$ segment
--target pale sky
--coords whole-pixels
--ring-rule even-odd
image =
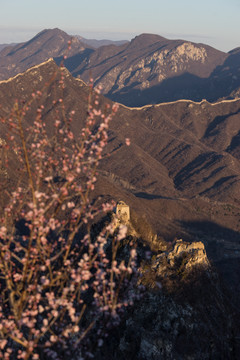
[[[199,1],[187,0],[72,0],[0,0],[0,44],[6,43],[27,41],[43,29],[57,27],[71,35],[79,35],[89,38],[121,40],[125,39],[129,40],[142,33],[153,33],[172,39],[181,39],[208,44],[220,50],[227,51],[240,46],[240,0],[203,0]]]

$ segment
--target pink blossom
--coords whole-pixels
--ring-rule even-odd
[[[4,238],[7,232],[7,228],[4,226],[3,225],[0,229],[0,238]]]
[[[57,336],[53,335],[50,336],[50,341],[54,343],[55,342],[57,341]]]
[[[44,309],[42,305],[39,305],[39,309],[38,307],[39,311],[39,313],[45,312],[44,311]]]
[[[132,249],[130,252],[132,258],[135,258],[137,254],[136,249]]]
[[[90,195],[98,178],[97,168],[106,148],[110,121],[117,110],[118,104],[101,109],[99,95],[100,87],[94,92],[92,78],[88,107],[89,112],[83,128],[76,130],[81,121],[73,123],[74,109],[65,114],[63,93],[65,70],[62,65],[59,80],[61,95],[49,105],[46,101],[46,114],[52,106],[54,117],[49,127],[46,123],[49,119],[45,117],[44,105],[40,103],[40,97],[53,90],[50,83],[41,91],[34,92],[29,102],[19,114],[23,119],[24,140],[18,136],[19,125],[13,114],[4,120],[11,128],[5,150],[14,149],[19,162],[19,180],[15,182],[22,185],[8,190],[10,194],[1,220],[0,233],[3,268],[0,272],[3,283],[10,279],[13,290],[22,302],[20,308],[17,300],[12,306],[6,290],[3,300],[0,296],[0,332],[6,337],[0,341],[0,358],[3,351],[5,358],[10,358],[10,350],[5,348],[10,337],[14,349],[15,344],[12,336],[23,341],[26,346],[26,351],[19,350],[17,358],[28,358],[38,359],[38,346],[54,352],[52,344],[58,341],[63,347],[67,344],[65,336],[77,342],[81,351],[81,335],[88,336],[85,325],[91,317],[91,312],[83,294],[88,290],[93,294],[97,312],[104,311],[108,316],[116,314],[124,305],[122,297],[125,287],[129,284],[127,279],[122,281],[125,275],[131,274],[135,265],[136,250],[131,251],[127,266],[124,261],[117,260],[118,242],[127,236],[127,226],[119,225],[118,219],[114,218],[96,237],[92,236],[91,225],[107,212],[113,210],[114,202],[102,203],[98,199],[93,203]],[[25,221],[26,232],[19,240],[12,228],[19,219]],[[112,240],[113,259],[107,255],[107,245]],[[37,108],[35,116],[31,115],[31,123],[26,117],[31,108],[33,102],[33,110]],[[82,236],[82,223],[86,223],[86,235]],[[102,338],[97,338],[98,346],[102,346],[103,342]],[[31,168],[25,167],[27,157]],[[59,86],[53,88],[58,94]],[[59,355],[53,352],[52,358]],[[125,144],[130,145],[128,137]]]
[[[128,146],[130,146],[131,143],[129,138],[125,138],[125,144]]]
[[[119,241],[125,238],[127,233],[127,226],[123,225],[120,225],[118,235],[117,237],[118,241]]]
[[[4,339],[0,341],[0,348],[3,350],[7,343],[7,341],[8,340]]]

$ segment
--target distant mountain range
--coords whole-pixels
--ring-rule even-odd
[[[87,40],[78,36],[72,37],[57,28],[52,30],[45,30],[41,32],[28,42],[11,46],[5,46],[0,53],[0,79],[6,79],[26,70],[30,67],[45,61],[51,57],[59,64],[65,54],[67,55],[66,66],[73,76],[79,77],[88,83],[90,77],[93,77],[95,85],[101,85],[104,96],[128,106],[139,106],[182,99],[190,99],[196,101],[206,99],[212,102],[223,98],[228,99],[237,98],[240,94],[240,47],[226,53],[222,52],[204,44],[198,44],[182,40],[169,40],[158,35],[146,34],[139,35],[129,42],[121,44],[115,42],[108,45],[102,46],[102,42],[91,40]],[[71,50],[67,51],[68,43],[71,39],[72,45]]]
[[[119,46],[129,42],[128,40],[119,40],[117,41],[105,39],[101,40],[93,39],[87,39],[81,36],[77,35],[75,35],[80,41],[92,47],[97,48],[102,47],[100,46],[114,45]]]
[[[12,46],[16,45],[16,43],[13,43],[9,44],[0,44],[0,51],[6,47],[8,46]]]

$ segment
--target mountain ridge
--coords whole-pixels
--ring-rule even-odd
[[[73,35],[73,37],[76,37],[81,41],[86,44],[95,48],[97,48],[103,46],[114,45],[119,46],[129,42],[128,40],[114,40],[104,39],[100,40],[94,39],[87,39],[79,35]]]
[[[25,70],[29,67],[53,57],[59,65],[64,55],[68,55],[64,64],[75,77],[79,77],[87,83],[91,76],[94,80],[94,86],[101,85],[103,94],[114,101],[133,107],[140,107],[144,105],[183,99],[189,99],[195,101],[200,101],[204,98],[211,102],[215,102],[219,99],[229,99],[240,96],[240,80],[239,51],[237,47],[228,53],[222,52],[207,45],[183,40],[169,40],[159,35],[143,33],[137,36],[129,42],[118,46],[113,44],[99,47],[95,49],[70,36],[61,30],[56,29],[45,29],[28,42],[4,48],[0,53],[0,80],[5,79]],[[71,50],[67,50],[69,41],[72,41]]]
[[[239,116],[240,102],[237,98],[231,101],[223,101],[213,105],[206,102],[196,103],[186,100],[152,106],[147,106],[141,109],[127,108],[121,105],[116,119],[113,123],[108,151],[112,156],[102,163],[105,173],[112,173],[124,179],[136,190],[129,196],[133,199],[130,203],[141,201],[155,203],[159,205],[157,200],[165,204],[167,199],[181,203],[206,196],[207,201],[224,203],[231,202],[237,206],[240,201],[237,188],[233,191],[235,185],[224,191],[214,190],[214,183],[226,180],[218,185],[223,188],[232,181],[226,177],[232,176],[237,185],[240,179],[238,146],[234,145],[234,140],[240,130],[236,120]],[[16,76],[11,80],[0,82],[0,96],[2,105],[10,110],[6,102],[6,96],[10,100],[14,88],[15,97],[22,98],[23,94],[31,93],[40,86],[45,86],[46,79],[59,69],[53,60],[48,61],[29,70],[24,74]],[[82,91],[87,92],[87,86],[81,81],[75,79],[67,72],[67,78],[72,99],[70,103],[74,102],[80,114],[84,114],[80,107],[82,107],[87,98],[87,94],[76,97],[77,92]],[[124,146],[126,136],[131,138],[130,149]],[[161,229],[163,225],[161,221],[156,228]],[[151,218],[156,218],[151,210]],[[205,182],[199,180],[209,177]],[[206,190],[210,195],[209,200],[206,194]],[[23,82],[29,84],[27,89]],[[224,142],[221,140],[224,135]],[[30,77],[27,82],[26,77]],[[71,86],[74,90],[72,93]]]
[[[64,55],[74,56],[72,55],[82,53],[85,51],[91,51],[91,49],[81,42],[77,38],[73,38],[63,31],[57,28],[50,30],[46,29],[40,32],[30,40],[13,46],[6,46],[0,53],[0,80],[6,79],[26,70],[30,67],[43,62],[53,57],[62,59]],[[70,42],[72,48],[68,50]]]
[[[196,101],[184,99],[138,107],[128,107],[119,103],[119,110],[109,126],[107,150],[101,161],[95,189],[91,195],[91,201],[124,200],[130,207],[130,213],[136,211],[142,223],[147,220],[158,235],[149,240],[152,246],[160,246],[161,238],[167,239],[175,254],[180,244],[190,248],[189,242],[196,242],[206,252],[209,260],[218,271],[228,291],[222,293],[219,280],[213,270],[203,276],[198,267],[189,284],[184,272],[187,257],[185,253],[173,263],[172,269],[166,261],[171,260],[171,251],[158,251],[150,263],[145,264],[143,271],[156,288],[136,304],[120,332],[111,338],[105,349],[106,358],[112,359],[118,338],[121,358],[134,357],[141,359],[150,355],[157,359],[163,356],[170,360],[174,356],[188,355],[195,359],[205,356],[231,358],[239,353],[239,329],[234,315],[239,315],[238,303],[240,299],[240,219],[240,97],[232,99],[220,99],[212,103],[206,100]],[[53,132],[56,114],[62,113],[63,103],[66,114],[72,114],[71,131],[77,135],[84,125],[88,110],[89,91],[95,92],[81,79],[74,78],[66,67],[57,66],[62,57],[61,48],[56,59],[50,58],[6,80],[0,81],[0,154],[3,155],[2,144],[8,140],[8,123],[1,120],[8,119],[17,99],[19,108],[30,101],[32,105],[23,120],[23,129],[27,128],[34,121],[38,107],[42,105],[42,118],[46,125],[45,131]],[[18,182],[21,164],[17,161],[17,157],[10,146],[7,166],[1,156],[0,179],[0,190],[10,192]],[[77,42],[75,51],[66,64],[74,69],[73,59],[94,59],[90,55],[96,53],[89,49],[79,55]],[[171,299],[167,293],[159,292],[159,279],[172,287],[175,298]],[[115,45],[98,50],[98,61],[104,61],[101,57],[108,52],[114,55]],[[100,95],[98,101],[101,108],[111,107],[112,101]],[[40,100],[32,101],[37,90],[41,93]],[[226,74],[224,68],[218,69],[221,76]],[[104,349],[98,347],[100,360]],[[126,146],[126,139],[130,138],[131,144]],[[129,46],[122,45],[121,52]],[[182,238],[189,243],[176,240]],[[140,245],[140,254],[144,252]]]
[[[100,196],[104,200],[123,200],[141,216],[145,217],[159,236],[171,242],[175,237],[190,241],[202,241],[205,245],[208,256],[233,291],[240,294],[239,279],[235,274],[239,274],[240,242],[240,226],[239,222],[240,206],[239,186],[240,182],[240,145],[234,141],[240,132],[240,100],[220,102],[214,106],[206,102],[196,103],[182,101],[139,109],[130,109],[120,106],[118,112],[110,125],[108,145],[106,149],[107,156],[101,163],[95,191],[92,195],[94,200]],[[72,124],[72,130],[75,134],[83,127],[87,112],[87,101],[90,89],[81,81],[72,77],[67,68],[59,68],[52,59],[15,77],[10,81],[0,82],[0,118],[9,115],[17,97],[19,104],[28,102],[32,97],[32,92],[42,91],[41,103],[44,107],[43,116],[50,132],[54,122],[55,110],[52,104],[56,98],[63,98],[66,112],[76,111]],[[10,148],[9,163],[6,173],[0,173],[0,187],[6,187],[10,191],[14,181],[18,178],[18,163]],[[28,113],[23,126],[28,126],[34,118],[35,105]],[[4,140],[8,132],[5,124],[0,121],[0,138]],[[112,102],[101,96],[99,100],[102,108]],[[64,72],[65,81],[64,94],[59,83]],[[125,138],[131,138],[131,143],[129,147],[125,145]]]

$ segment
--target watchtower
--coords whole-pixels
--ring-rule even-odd
[[[116,213],[119,218],[125,221],[129,221],[130,219],[130,209],[128,205],[123,201],[119,201],[117,204],[116,209]]]

